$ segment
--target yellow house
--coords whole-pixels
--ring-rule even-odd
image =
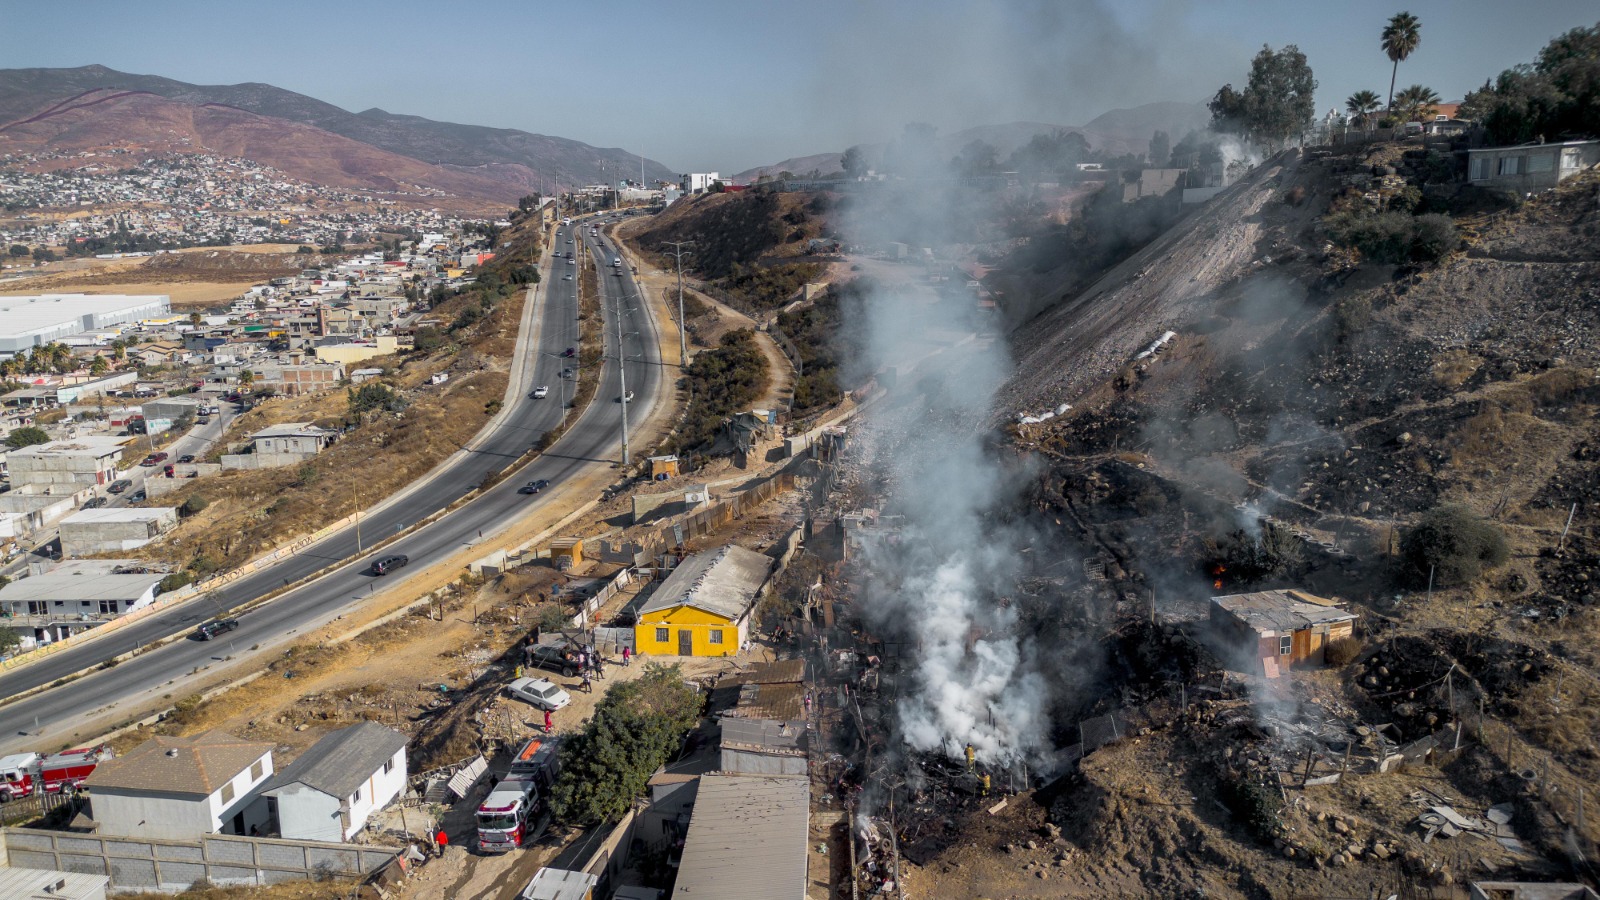
[[[640,610],[635,630],[635,649],[641,653],[687,656],[727,656],[737,654],[747,636],[750,613],[767,581],[773,561],[764,554],[731,545],[716,551],[692,555],[674,569]]]

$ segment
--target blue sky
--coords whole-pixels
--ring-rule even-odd
[[[642,153],[678,170],[737,172],[750,166],[887,138],[908,121],[928,121],[944,131],[1017,120],[1079,125],[1107,109],[1165,100],[1203,101],[1225,81],[1243,82],[1251,55],[1262,45],[1299,44],[1319,79],[1319,108],[1326,109],[1360,88],[1387,93],[1389,65],[1377,45],[1386,17],[1405,8],[1422,19],[1422,46],[1400,69],[1399,86],[1422,82],[1452,100],[1513,64],[1527,61],[1558,32],[1600,20],[1595,0],[1540,0],[1518,3],[1467,0],[1303,2],[1142,0],[993,2],[824,0],[795,4],[752,2],[391,2],[159,2],[0,0],[1,67],[74,66],[92,63],[199,83],[267,82],[357,111],[371,107],[453,121],[524,129]]]

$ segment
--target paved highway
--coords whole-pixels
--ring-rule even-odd
[[[83,718],[226,655],[239,656],[252,645],[323,624],[368,597],[375,586],[370,553],[243,615],[239,629],[212,642],[181,640],[134,657],[116,666],[0,707],[0,716],[7,724],[0,736],[0,753],[51,747]],[[574,225],[559,231],[555,250],[593,252],[605,301],[606,359],[597,398],[556,445],[483,495],[446,516],[385,548],[381,554],[406,554],[413,572],[445,559],[549,499],[552,494],[522,495],[517,490],[531,479],[549,479],[553,491],[589,466],[610,466],[620,458],[620,377],[617,365],[617,298],[638,297],[632,273],[610,274],[611,246]],[[363,549],[444,508],[479,484],[489,469],[499,469],[522,454],[561,419],[559,371],[571,362],[559,354],[577,344],[577,266],[553,259],[541,288],[543,308],[511,413],[468,454],[397,500],[361,516],[360,531]],[[0,696],[10,697],[194,626],[219,612],[218,606],[198,598],[122,630],[0,676]],[[627,405],[631,429],[643,425],[663,374],[655,323],[643,303],[621,303],[628,388],[639,401]],[[354,527],[339,531],[274,566],[220,589],[221,606],[234,607],[358,553]],[[538,385],[549,385],[550,397],[535,400],[528,395]],[[407,569],[384,577],[402,579]]]

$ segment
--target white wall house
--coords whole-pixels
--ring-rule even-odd
[[[712,185],[720,179],[717,172],[709,173],[688,173],[681,175],[680,187],[684,193],[689,194],[700,193],[709,190]]]
[[[258,789],[273,775],[272,744],[245,741],[218,730],[188,738],[159,736],[143,744],[126,754],[100,764],[84,784],[91,793],[92,816],[103,834],[184,840],[211,833],[245,834],[264,831],[267,823],[254,807]]]
[[[327,735],[279,773],[261,793],[260,816],[275,824],[271,831],[288,840],[347,841],[364,828],[372,813],[386,806],[403,792],[407,783],[406,736],[374,722],[365,722]]]

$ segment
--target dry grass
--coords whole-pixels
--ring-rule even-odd
[[[1432,374],[1434,379],[1439,385],[1453,389],[1458,388],[1473,377],[1485,360],[1465,350],[1448,350],[1434,364]]]
[[[314,882],[310,881],[296,881],[261,887],[249,887],[241,886],[225,887],[211,886],[197,887],[177,893],[149,892],[115,895],[121,900],[347,900],[351,895],[352,883],[345,881]]]

